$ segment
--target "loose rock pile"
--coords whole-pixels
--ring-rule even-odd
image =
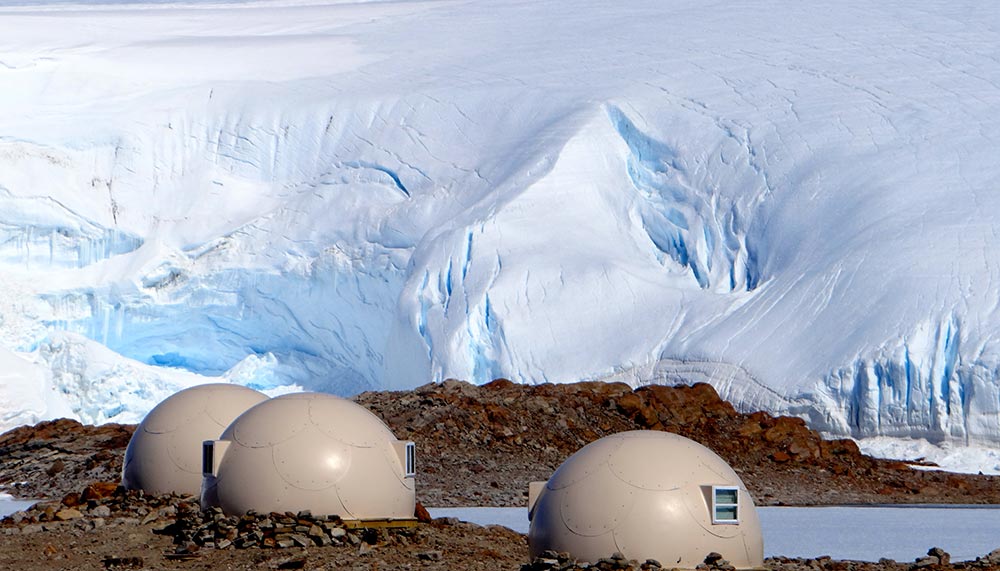
[[[110,525],[144,525],[163,519],[173,518],[177,513],[179,506],[196,502],[193,497],[173,494],[163,495],[148,495],[138,491],[126,491],[114,482],[95,482],[85,487],[82,491],[68,493],[60,501],[42,501],[25,510],[16,512],[0,521],[0,534],[30,534],[70,525],[85,529],[94,529]]]
[[[813,558],[796,558],[780,557],[768,558],[763,567],[772,571],[924,571],[947,570],[1000,570],[1000,548],[989,554],[971,561],[952,562],[949,554],[936,546],[928,551],[927,556],[919,558],[913,563],[899,562],[889,559],[882,559],[877,562],[835,560],[828,556]],[[657,560],[648,560],[640,564],[636,559],[629,560],[619,552],[596,563],[583,562],[572,559],[569,554],[546,551],[530,563],[521,566],[520,571],[622,571],[659,570],[664,569]],[[698,571],[735,571],[735,567],[720,554],[714,552],[708,554],[702,563],[694,567]]]
[[[724,559],[722,555],[716,552],[710,552],[705,558],[703,563],[696,566],[696,571],[735,571],[735,567],[728,560]]]
[[[583,571],[587,570],[594,571],[658,571],[663,568],[659,562],[649,558],[643,563],[633,559],[629,561],[621,552],[616,552],[609,557],[601,559],[594,563],[575,560],[567,553],[559,553],[552,551],[546,551],[530,563],[522,566],[520,571]]]
[[[81,483],[119,479],[121,474],[123,454],[135,427],[129,425],[109,424],[91,427],[69,419],[40,422],[34,426],[23,426],[4,433],[0,437],[0,491],[8,492],[18,497],[57,498],[78,489]]]
[[[974,563],[981,567],[996,568],[1000,568],[1000,548],[999,548],[992,551],[984,557],[977,557]]]
[[[179,550],[192,552],[203,547],[222,549],[281,548],[340,545],[344,544],[359,545],[365,543],[372,545],[380,542],[379,531],[372,529],[349,531],[338,516],[313,516],[309,511],[261,514],[250,512],[242,516],[226,516],[220,507],[202,511],[192,505],[182,505],[178,511],[176,521],[153,532],[172,536]]]
[[[828,556],[807,559],[799,558],[778,557],[770,558],[765,561],[765,567],[775,571],[924,571],[947,570],[993,570],[1000,569],[1000,548],[988,554],[969,561],[952,562],[950,554],[938,547],[933,547],[928,551],[926,556],[918,558],[913,563],[901,562],[886,558],[881,559],[877,562],[850,561],[832,559]]]
[[[950,555],[942,549],[935,546],[928,551],[927,556],[917,559],[914,566],[919,569],[920,568],[951,564],[950,563]]]
[[[365,547],[385,543],[389,538],[398,541],[413,531],[405,529],[363,529],[349,530],[337,516],[314,516],[309,512],[260,514],[252,512],[242,516],[226,516],[219,507],[201,511],[197,498],[178,494],[152,495],[137,491],[127,491],[111,481],[90,484],[80,492],[70,492],[60,501],[44,501],[0,520],[0,535],[28,534],[55,530],[70,526],[88,530],[117,525],[143,525],[161,523],[153,532],[173,537],[178,558],[202,548],[228,549],[275,548],[351,545],[363,551]]]

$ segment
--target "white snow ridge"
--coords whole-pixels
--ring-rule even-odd
[[[1000,128],[1000,5],[849,1],[832,10],[790,0],[765,0],[744,6],[718,2],[505,2],[292,0],[189,2],[23,0],[0,10],[0,428],[65,414],[91,421],[134,420],[171,390],[219,377],[270,390],[316,389],[348,395],[365,389],[404,388],[451,376],[481,382],[500,376],[527,383],[619,378],[635,383],[707,380],[739,407],[800,415],[831,435],[911,437],[987,446],[1000,442],[1000,161],[995,160]]]

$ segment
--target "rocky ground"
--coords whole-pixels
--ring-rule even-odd
[[[739,472],[759,504],[920,503],[1000,503],[1000,478],[915,470],[902,463],[865,457],[850,440],[825,441],[796,419],[738,413],[708,386],[629,388],[625,385],[593,383],[528,387],[499,380],[482,387],[451,381],[398,393],[364,393],[355,400],[385,419],[398,437],[416,441],[418,448],[418,497],[423,504],[438,506],[482,505],[523,506],[529,481],[546,479],[563,460],[586,443],[615,432],[640,428],[671,431],[696,439],[719,453]],[[529,563],[525,536],[497,526],[481,527],[452,520],[425,520],[414,528],[385,531],[347,530],[335,522],[305,514],[270,514],[243,521],[197,510],[193,498],[145,496],[117,489],[122,453],[135,427],[118,425],[92,427],[61,419],[0,434],[0,489],[22,497],[53,498],[0,522],[0,569],[388,569],[655,569],[654,564],[611,557],[590,567],[553,554]],[[859,562],[818,559],[768,559],[766,566],[777,571],[893,571],[917,569],[1000,569],[1000,550],[969,562],[951,562],[945,553],[933,550],[921,562]],[[719,559],[708,559],[705,571],[726,571]]]
[[[548,552],[530,562],[525,536],[499,526],[478,526],[448,518],[430,519],[424,514],[414,526],[400,529],[355,529],[334,518],[315,517],[310,514],[251,514],[241,517],[227,517],[217,511],[199,511],[195,498],[174,495],[152,496],[122,490],[113,483],[94,483],[59,500],[45,501],[0,521],[0,569],[49,571],[67,569],[86,571],[140,569],[165,570],[235,570],[284,569],[383,571],[387,570],[608,571],[660,571],[660,562],[629,560],[617,553],[592,563],[574,561],[564,554]],[[765,561],[765,568],[775,571],[915,571],[1000,569],[1000,549],[971,561],[952,562],[946,552],[933,547],[927,556],[913,562],[898,562],[886,559],[876,562],[839,561],[824,557],[813,559],[772,558]],[[720,554],[708,554],[699,571],[734,571]]]
[[[16,513],[0,522],[0,569],[18,571],[134,569],[175,570],[233,570],[286,569],[387,571],[397,569],[422,569],[517,570],[528,557],[525,536],[499,526],[482,527],[449,519],[428,520],[411,528],[392,530],[368,530],[346,529],[336,522],[306,514],[270,514],[247,521],[243,518],[226,518],[212,512],[200,513],[193,498],[174,496],[150,497],[102,486],[91,486],[81,492],[69,494],[66,500],[45,502],[25,512]]]
[[[81,485],[92,482],[120,481],[124,451],[136,426],[112,424],[97,426],[88,426],[72,420],[61,419],[17,428],[0,435],[0,491],[24,498],[60,498],[67,493],[78,491]]]
[[[739,473],[758,505],[792,505],[901,503],[1000,503],[1000,478],[918,470],[900,462],[875,459],[861,454],[852,440],[824,440],[797,418],[771,416],[764,412],[740,414],[707,384],[675,387],[652,386],[631,390],[626,384],[588,383],[529,386],[498,380],[481,387],[455,381],[427,385],[408,392],[363,393],[356,400],[386,420],[397,436],[417,442],[419,471],[418,492],[425,505],[442,506],[480,505],[499,506],[525,505],[528,482],[546,480],[567,457],[589,442],[616,432],[639,429],[667,430],[699,441],[723,457]]]

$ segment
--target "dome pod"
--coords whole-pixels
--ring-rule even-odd
[[[616,552],[637,560],[656,559],[666,568],[694,569],[711,552],[719,553],[738,569],[763,568],[763,542],[760,524],[753,502],[739,477],[724,460],[707,448],[687,438],[661,431],[630,431],[606,437],[587,445],[564,462],[544,485],[537,483],[529,491],[529,547],[532,558],[546,551],[567,552],[577,560],[595,562]]]
[[[176,493],[196,496],[200,494],[202,477],[202,444],[204,440],[217,438],[233,420],[249,408],[269,398],[262,393],[236,384],[205,384],[182,390],[172,395],[154,407],[138,425],[126,449],[122,475],[122,486],[129,490],[140,490],[154,494]]]
[[[263,513],[311,511],[314,515],[336,515],[346,520],[413,519],[415,505],[414,468],[414,443],[398,441],[382,421],[362,406],[347,400],[321,393],[295,393],[274,398],[259,404],[235,419],[218,440],[204,442],[203,466],[204,474],[201,501],[204,508],[220,506],[226,514],[243,514],[251,510]]]

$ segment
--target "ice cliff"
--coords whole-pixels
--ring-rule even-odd
[[[827,433],[1000,443],[1000,222],[1000,163],[996,159],[1000,96],[1000,8],[991,4],[846,2],[834,10],[783,0],[742,5],[696,2],[377,2],[297,1],[133,4],[29,0],[0,12],[0,427],[71,413],[87,421],[134,420],[170,390],[218,377],[273,391],[307,388],[346,394],[456,377],[481,382],[500,376],[527,383],[604,379],[637,383],[709,381],[740,408],[798,414]]]

